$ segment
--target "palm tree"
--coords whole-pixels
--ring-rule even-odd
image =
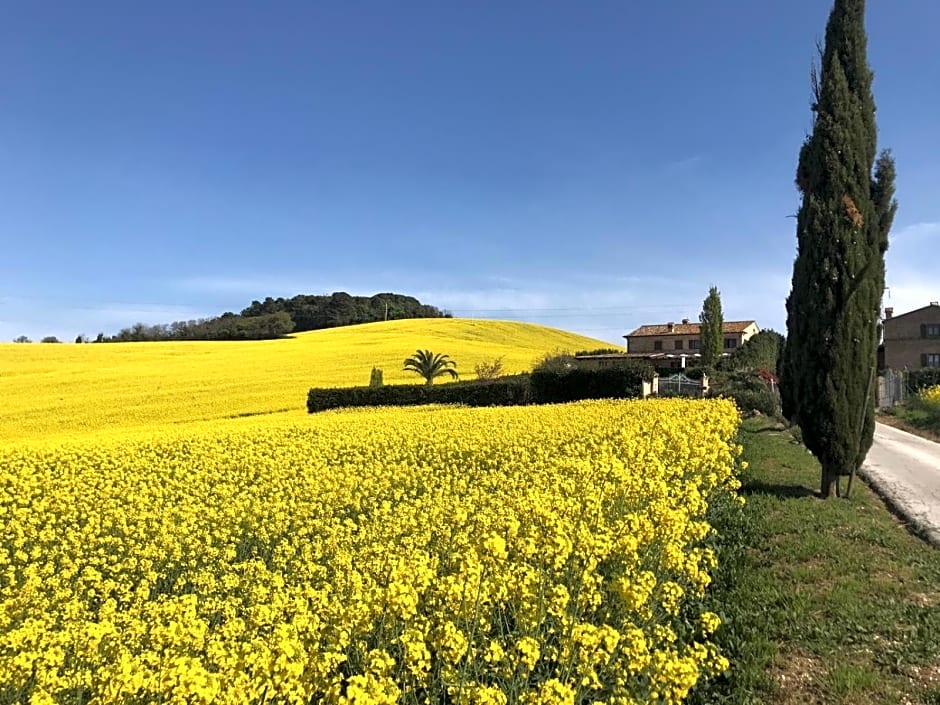
[[[459,378],[456,369],[456,363],[444,354],[435,354],[428,350],[418,350],[415,354],[405,360],[403,370],[417,373],[425,379],[427,385],[431,385],[435,377],[449,375],[453,378]]]

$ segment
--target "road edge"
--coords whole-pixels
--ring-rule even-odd
[[[905,498],[899,497],[893,492],[890,483],[875,469],[869,466],[866,458],[857,474],[870,486],[886,505],[890,511],[905,523],[910,531],[936,548],[940,550],[940,528],[918,516]],[[924,440],[916,435],[889,425],[883,424],[895,431],[908,434],[915,438]]]

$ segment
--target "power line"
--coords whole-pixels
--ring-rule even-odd
[[[637,306],[619,306],[601,307],[595,306],[573,307],[556,307],[504,308],[469,308],[457,306],[452,307],[463,311],[484,312],[523,312],[560,311],[593,311],[626,312],[645,310],[680,308],[684,308],[689,306],[689,304],[676,303],[678,304],[657,304]]]

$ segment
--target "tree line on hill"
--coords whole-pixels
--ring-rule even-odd
[[[250,317],[274,314],[282,312],[288,313],[295,326],[294,331],[298,332],[387,320],[452,317],[451,313],[430,305],[423,304],[414,297],[391,293],[381,293],[370,297],[350,295],[344,292],[336,292],[331,295],[298,295],[289,299],[268,297],[262,302],[255,300],[241,312],[241,316]]]
[[[94,342],[143,342],[177,340],[255,340],[279,338],[293,331],[295,327],[289,315],[283,312],[274,314],[250,317],[227,312],[218,317],[185,321],[177,321],[167,324],[148,325],[141,323],[123,329],[116,335],[109,337],[99,335]]]
[[[450,312],[422,303],[414,297],[393,293],[380,293],[370,297],[351,295],[345,292],[335,292],[330,295],[299,295],[289,298],[266,298],[262,301],[254,301],[240,313],[226,312],[216,317],[151,325],[139,323],[121,330],[115,335],[109,337],[100,332],[93,340],[79,334],[75,342],[143,342],[181,340],[255,340],[279,338],[291,333],[389,320],[421,318],[451,318]],[[47,336],[41,342],[61,342],[53,336]],[[21,335],[14,342],[26,343],[32,341]]]

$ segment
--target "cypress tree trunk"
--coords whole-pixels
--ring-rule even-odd
[[[834,492],[837,495],[839,475],[828,471],[824,468],[822,472],[820,495],[823,498],[830,498]]]
[[[830,497],[840,475],[848,475],[859,467],[871,445],[874,431],[874,404],[867,392],[871,371],[876,366],[878,321],[884,286],[884,254],[896,207],[894,199],[894,163],[888,153],[882,154],[874,171],[876,150],[875,106],[871,90],[872,75],[867,63],[864,23],[865,0],[836,0],[827,25],[819,72],[813,71],[814,125],[800,152],[796,182],[803,199],[797,217],[798,252],[793,271],[792,289],[787,301],[787,340],[784,352],[781,385],[784,413],[801,427],[804,442],[821,462],[821,496]]]

